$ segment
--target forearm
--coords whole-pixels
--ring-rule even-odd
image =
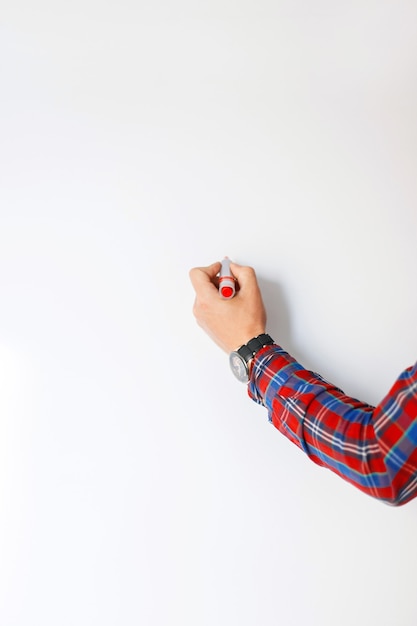
[[[392,504],[403,504],[417,495],[417,365],[403,373],[387,396],[378,406],[374,407],[347,396],[338,388],[325,381],[318,375],[305,369],[294,359],[279,347],[263,348],[255,360],[249,387],[249,395],[267,408],[269,418],[275,427],[303,450],[316,463],[330,469],[368,494]]]

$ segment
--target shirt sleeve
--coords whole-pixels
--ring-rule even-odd
[[[345,395],[342,390],[326,381],[319,375],[304,368],[278,345],[264,347],[255,357],[248,389],[249,397],[267,408],[269,420],[282,433],[306,453],[312,461],[331,470],[366,493],[392,505],[403,505],[417,495],[417,363],[403,372],[380,403],[375,407]]]

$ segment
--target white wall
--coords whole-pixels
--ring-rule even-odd
[[[72,2],[6,0],[1,9],[0,362],[0,622],[6,626],[106,626],[110,625],[287,626],[416,626],[417,502],[395,509],[373,500],[314,464],[268,424],[265,410],[251,402],[229,372],[227,358],[198,328],[192,316],[193,294],[187,270],[228,256],[257,269],[269,315],[268,331],[304,364],[363,400],[378,403],[400,372],[416,360],[417,165],[417,4],[412,0],[356,0],[352,2],[259,0]]]

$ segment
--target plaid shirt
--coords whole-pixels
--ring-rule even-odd
[[[402,505],[417,495],[417,363],[401,374],[385,398],[375,407],[369,405],[347,396],[338,388],[324,380],[321,376],[305,369],[278,345],[264,347],[258,352],[254,360],[248,390],[250,397],[267,408],[270,422],[282,433],[305,452],[315,463],[328,468],[366,493],[392,505]]]

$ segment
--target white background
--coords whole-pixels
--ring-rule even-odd
[[[196,626],[389,626],[416,626],[417,502],[395,509],[373,500],[311,462],[268,423],[265,410],[249,400],[228,369],[227,357],[199,330],[192,315],[193,294],[187,271],[225,256],[256,268],[269,314],[268,332],[298,359],[359,399],[377,404],[403,369],[415,363],[417,339],[417,178],[417,6],[414,0],[293,1],[263,0],[64,2],[5,0],[0,13],[0,505],[0,623],[4,626]]]

